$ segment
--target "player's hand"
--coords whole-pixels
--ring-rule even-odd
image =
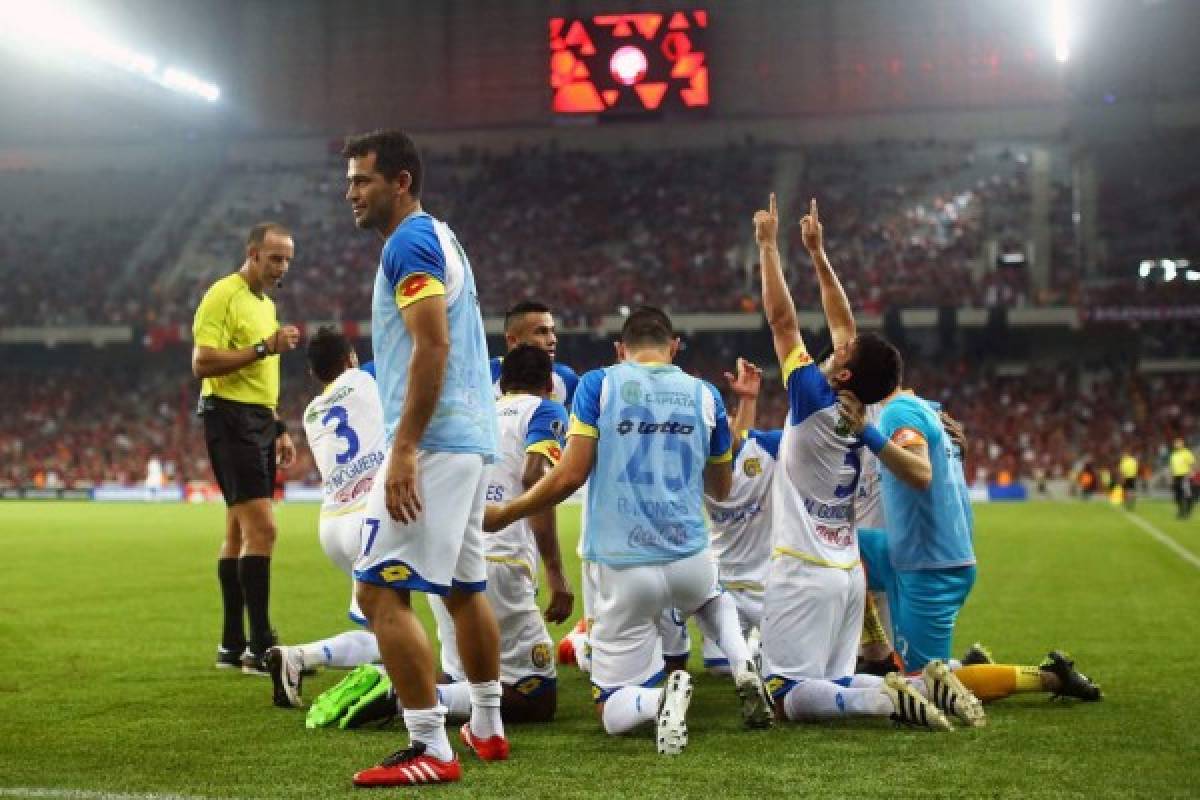
[[[296,456],[296,449],[292,439],[288,433],[285,432],[276,438],[275,444],[277,464],[280,467],[285,469],[291,466],[295,462]]]
[[[753,219],[755,230],[755,236],[757,243],[761,246],[767,245],[772,246],[776,244],[778,228],[778,214],[775,194],[770,193],[768,210],[760,210],[755,213]]]
[[[484,531],[488,533],[494,533],[502,530],[512,523],[505,512],[506,506],[502,505],[488,504],[485,508],[483,526]]]
[[[736,362],[736,375],[726,371],[724,375],[731,390],[739,397],[756,398],[760,392],[762,380],[762,370],[755,364],[739,356]]]
[[[810,254],[823,250],[823,227],[819,220],[817,203],[815,199],[811,197],[809,211],[800,221],[803,244]]]
[[[419,493],[417,455],[415,448],[393,448],[390,457],[385,482],[386,506],[390,516],[401,524],[409,524],[415,521],[423,510]]]
[[[968,442],[963,424],[944,411],[939,412],[940,420],[943,426],[951,440],[959,449],[961,453],[965,454],[967,452]]]
[[[287,325],[281,327],[272,334],[267,340],[269,349],[272,354],[277,354],[293,350],[298,345],[299,339],[299,329],[293,325]]]
[[[547,583],[550,593],[550,600],[544,613],[545,621],[557,624],[561,624],[570,618],[573,609],[574,595],[565,576],[560,570],[554,571],[547,570]]]
[[[838,391],[838,398],[837,402],[839,414],[854,434],[859,435],[866,427],[867,421],[865,407],[853,392],[846,390]]]

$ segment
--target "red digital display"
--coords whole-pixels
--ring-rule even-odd
[[[705,45],[709,14],[703,10],[656,13],[602,14],[587,19],[555,17],[550,20],[550,85],[553,91],[553,111],[564,114],[622,115],[673,110],[705,109],[710,105],[709,70]]]

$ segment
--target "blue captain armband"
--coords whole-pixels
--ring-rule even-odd
[[[878,429],[873,425],[868,422],[859,437],[872,453],[878,455],[887,443],[886,439]]]

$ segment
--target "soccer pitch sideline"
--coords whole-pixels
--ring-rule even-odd
[[[1193,797],[1200,793],[1200,731],[1195,695],[1200,649],[1200,568],[1106,503],[984,505],[977,509],[978,581],[959,622],[956,651],[980,639],[1002,660],[1035,663],[1052,647],[1065,647],[1108,694],[1098,705],[1049,701],[1043,694],[1014,697],[989,706],[988,727],[939,735],[874,721],[782,726],[767,732],[743,732],[731,685],[699,674],[690,718],[691,744],[679,758],[658,757],[650,735],[617,739],[604,735],[592,710],[586,680],[573,666],[561,670],[558,720],[552,726],[512,728],[513,758],[504,764],[482,764],[464,753],[464,783],[421,790],[442,797],[1012,797]],[[349,777],[407,741],[403,730],[305,731],[302,712],[273,708],[269,680],[213,669],[220,620],[214,560],[222,524],[221,507],[0,503],[0,538],[3,542],[0,637],[7,649],[0,666],[0,798],[314,798],[362,796]],[[344,629],[348,583],[325,559],[316,540],[316,506],[281,506],[281,532],[273,570],[273,620],[285,642],[309,641]],[[1136,513],[1150,529],[1200,556],[1200,521],[1176,522],[1166,503],[1143,503]],[[573,563],[579,511],[563,509],[564,552]],[[342,673],[324,672],[304,683],[307,698],[332,684]],[[698,652],[690,664],[700,674]]]

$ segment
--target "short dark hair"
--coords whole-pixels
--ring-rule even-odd
[[[526,300],[513,305],[505,314],[504,326],[506,331],[520,318],[526,314],[531,313],[552,313],[550,307],[545,304],[538,301]]]
[[[620,341],[627,346],[662,346],[670,343],[675,337],[673,326],[667,314],[659,308],[650,306],[641,306],[631,312],[623,324]]]
[[[408,172],[411,177],[409,192],[414,198],[420,196],[423,183],[423,164],[418,150],[412,139],[402,130],[377,130],[368,133],[346,137],[341,154],[345,159],[365,157],[371,153],[376,155],[375,169],[390,181],[396,179],[401,172]]]
[[[348,338],[331,326],[323,326],[310,338],[307,348],[307,360],[312,373],[325,384],[331,383],[345,370],[347,358],[354,350]]]
[[[523,390],[533,392],[542,392],[550,385],[552,370],[552,359],[546,351],[533,345],[521,344],[509,351],[502,359],[499,383],[502,391],[512,391]]]
[[[258,246],[262,244],[269,233],[276,233],[280,235],[290,237],[291,233],[287,227],[279,223],[270,221],[265,221],[257,224],[251,228],[246,240],[246,246],[251,247]]]
[[[878,403],[893,392],[900,383],[903,371],[903,360],[897,348],[876,333],[862,333],[855,338],[853,351],[844,368],[851,372],[851,379],[843,387],[853,392],[864,405]]]

